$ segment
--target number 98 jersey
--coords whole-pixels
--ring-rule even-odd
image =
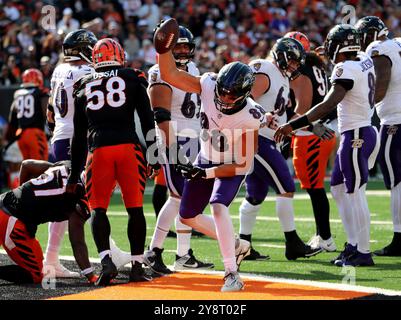
[[[200,128],[200,122],[199,118],[200,114],[200,96],[194,93],[187,93],[169,84],[161,79],[159,65],[155,65],[149,69],[149,88],[154,85],[159,84],[165,85],[171,88],[172,92],[171,111],[171,121],[175,122],[174,126],[176,129],[176,135],[178,136],[196,138]],[[187,72],[194,76],[199,76],[199,71],[194,62],[189,62],[187,66]]]
[[[67,63],[64,63],[57,66],[53,73],[51,81],[51,95],[50,102],[54,109],[55,127],[52,138],[52,143],[58,140],[67,139],[71,139],[73,135],[74,100],[73,99],[73,85],[77,80],[86,75],[93,73],[94,69],[88,65],[71,65]]]

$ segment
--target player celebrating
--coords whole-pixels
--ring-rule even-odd
[[[153,116],[146,90],[148,84],[142,71],[124,68],[124,50],[114,39],[106,38],[97,42],[93,50],[92,57],[96,73],[81,78],[76,84],[73,91],[75,108],[74,121],[74,134],[71,147],[72,170],[69,179],[68,190],[73,191],[79,178],[80,170],[84,163],[86,155],[85,146],[88,142],[89,150],[86,165],[86,180],[85,185],[93,217],[91,222],[93,236],[101,259],[102,270],[96,285],[108,285],[117,274],[117,269],[110,256],[110,225],[106,213],[113,188],[117,182],[121,188],[123,200],[129,217],[127,231],[131,249],[132,265],[130,280],[134,282],[151,280],[144,273],[142,266],[146,234],[146,223],[143,211],[143,196],[146,180],[146,161],[135,130],[134,114],[136,109],[140,119],[143,134],[146,138],[149,131],[154,129]],[[147,141],[149,147],[152,141]]]
[[[401,60],[400,56],[401,46],[401,38],[391,39],[387,38],[388,30],[382,20],[374,16],[367,16],[357,21],[355,28],[362,34],[362,48],[373,60],[377,78],[375,94],[376,109],[381,122],[380,137],[381,143],[378,158],[384,178],[386,188],[391,190],[391,208],[394,232],[393,238],[390,244],[382,249],[375,251],[374,254],[381,256],[401,256],[401,171],[401,111],[399,107],[399,102],[401,98]]]
[[[370,266],[374,265],[370,250],[370,215],[365,192],[369,169],[374,163],[378,149],[377,131],[371,124],[371,119],[373,112],[375,91],[375,72],[372,59],[360,51],[360,39],[358,31],[352,25],[340,24],[331,29],[325,41],[325,53],[335,66],[331,78],[332,86],[324,101],[316,105],[304,115],[278,128],[274,137],[278,141],[295,130],[308,126],[312,122],[322,118],[338,105],[339,130],[341,134],[341,140],[334,167],[331,182],[331,190],[341,216],[348,240],[344,250],[333,262],[338,266]]]
[[[94,283],[97,278],[94,274],[89,261],[87,248],[84,235],[84,224],[90,215],[86,202],[83,185],[79,183],[76,194],[66,194],[65,189],[70,168],[70,161],[65,161],[54,164],[45,161],[31,160],[25,160],[22,164],[20,177],[22,185],[0,196],[0,243],[5,249],[9,256],[17,265],[0,266],[0,279],[18,283],[41,283],[43,278],[42,265],[43,257],[42,250],[38,241],[35,237],[37,225],[51,221],[69,220],[69,236],[74,256],[79,267],[90,282]]]
[[[328,252],[336,251],[336,246],[331,236],[329,216],[330,207],[324,186],[324,179],[328,160],[336,144],[336,140],[334,136],[328,140],[324,140],[310,131],[301,129],[296,131],[293,141],[293,163],[296,174],[301,183],[301,188],[306,189],[311,199],[316,226],[316,234],[308,244],[313,248],[320,247]],[[290,85],[294,95],[295,114],[299,115],[303,115],[313,106],[321,102],[324,98],[328,91],[328,81],[323,62],[319,56],[315,53],[310,51],[310,44],[307,36],[300,32],[289,32],[285,36],[299,40],[304,47],[306,54],[305,64],[299,68],[300,75],[291,81]],[[329,121],[336,117],[336,110],[329,115],[333,117],[325,120]]]
[[[168,146],[168,150],[164,153],[163,165],[170,196],[160,212],[150,246],[150,250],[145,253],[144,261],[153,271],[164,274],[172,273],[164,264],[162,258],[163,244],[174,218],[176,218],[177,244],[177,251],[174,269],[178,270],[198,268],[211,268],[214,264],[204,263],[196,259],[190,246],[191,228],[181,222],[178,215],[184,183],[184,178],[176,169],[174,164],[169,164],[169,160],[174,161],[177,157],[177,153],[185,144],[186,155],[193,164],[199,149],[198,135],[200,130],[199,110],[200,100],[197,94],[187,93],[172,86],[160,78],[159,65],[154,65],[149,71],[149,86],[148,90],[158,129],[161,146]],[[173,54],[177,68],[195,76],[199,76],[199,71],[196,66],[191,60],[194,56],[195,46],[193,34],[186,28],[180,25],[177,43],[173,49]]]
[[[24,159],[48,160],[48,148],[46,135],[44,131],[45,119],[45,109],[48,97],[43,91],[43,76],[40,70],[32,68],[24,71],[22,75],[22,83],[21,88],[14,93],[14,100],[10,109],[9,125],[5,136],[9,143],[14,140],[18,140],[18,145]]]
[[[51,148],[50,157],[52,161],[56,162],[70,159],[70,144],[73,133],[74,101],[72,96],[74,83],[83,76],[92,73],[94,69],[90,66],[91,60],[92,49],[98,40],[92,32],[81,29],[68,33],[64,39],[62,47],[64,58],[64,63],[59,64],[55,69],[52,75],[51,84],[51,95],[47,109],[47,118],[49,126],[53,131],[51,142]],[[69,221],[66,221],[49,223],[49,234],[44,266],[51,266],[56,270],[56,274],[60,277],[79,277],[78,273],[70,271],[60,264],[58,257],[60,247]]]
[[[258,142],[259,146],[258,152],[255,157],[254,170],[246,179],[246,196],[240,207],[240,238],[251,241],[252,231],[256,221],[256,217],[267,194],[269,186],[273,188],[277,194],[276,209],[286,240],[286,247],[285,254],[287,259],[294,260],[300,257],[309,257],[321,252],[320,248],[313,249],[309,246],[304,244],[297,234],[294,220],[293,197],[295,186],[285,159],[277,148],[273,138],[274,130],[269,128],[262,128],[259,132]],[[298,68],[304,63],[305,55],[303,47],[297,40],[290,38],[281,38],[271,50],[272,60],[258,59],[251,62],[250,66],[256,78],[252,91],[252,96],[262,107],[276,115],[279,123],[286,123],[286,108],[289,103],[289,92],[290,88],[289,81],[298,72]],[[245,259],[254,260],[264,260],[267,256],[261,256],[258,251],[252,250],[252,255]]]

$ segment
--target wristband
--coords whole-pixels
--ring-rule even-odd
[[[206,177],[206,179],[212,179],[216,177],[216,172],[215,174],[216,167],[212,167],[212,168],[205,169]]]
[[[81,275],[85,276],[93,272],[94,272],[94,271],[93,267],[90,267],[81,271]]]
[[[304,115],[300,117],[290,121],[289,123],[293,131],[310,125],[311,124],[308,119],[306,115]]]

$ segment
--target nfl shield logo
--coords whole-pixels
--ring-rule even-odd
[[[256,71],[258,71],[260,69],[261,65],[261,63],[255,63],[253,66]]]
[[[336,76],[339,77],[343,74],[343,69],[342,68],[338,68],[336,71]]]
[[[154,82],[157,80],[157,73],[152,73],[151,76],[151,81]]]

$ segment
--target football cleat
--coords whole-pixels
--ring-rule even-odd
[[[238,269],[239,270],[240,265],[243,259],[250,254],[250,251],[251,245],[249,241],[242,239],[240,239],[236,234],[235,239],[235,253],[236,261]]]
[[[106,286],[110,284],[111,280],[112,280],[118,275],[118,271],[111,258],[109,255],[108,255],[103,258],[101,262],[102,266],[102,270],[99,276],[99,277],[95,283],[96,286]]]
[[[214,268],[214,264],[212,263],[205,263],[198,260],[197,260],[193,254],[193,250],[189,249],[188,253],[185,255],[181,257],[177,255],[176,256],[176,260],[174,264],[174,268],[177,272],[179,270],[198,269],[207,269]]]
[[[300,240],[290,242],[286,241],[285,255],[288,261],[289,260],[295,260],[298,258],[308,258],[314,256],[323,251],[323,249],[319,247],[314,249]]]
[[[230,272],[225,274],[224,279],[225,282],[222,288],[221,287],[221,292],[233,292],[243,290],[244,286],[244,283],[240,277],[239,273],[237,272]]]
[[[330,263],[335,264],[337,260],[338,261],[341,261],[351,255],[357,252],[357,246],[354,246],[348,243],[345,243],[344,246],[344,250],[335,258],[330,261]]]
[[[58,263],[53,264],[49,264],[45,262],[44,261],[43,268],[45,271],[54,270],[56,278],[79,278],[81,277],[80,273],[68,270],[68,269],[58,262]]]
[[[172,238],[177,238],[177,234],[173,231],[169,230],[167,234],[167,237]]]
[[[131,262],[131,254],[128,252],[123,251],[117,247],[113,239],[109,239],[110,244],[111,256],[113,262],[117,268],[119,270],[125,266],[127,264]]]
[[[129,278],[129,282],[145,282],[150,281],[153,279],[150,275],[146,273],[142,266],[142,263],[135,261],[135,263],[132,263],[131,272],[130,270]]]
[[[326,251],[329,252],[333,252],[337,250],[335,243],[332,237],[326,240],[323,240],[320,235],[316,235],[312,237],[308,243],[308,244],[312,249],[321,248]]]
[[[148,266],[154,272],[162,275],[174,273],[164,264],[162,257],[162,253],[165,249],[155,248],[151,249],[153,250],[147,250],[144,254],[144,264]]]
[[[269,260],[270,258],[270,256],[268,255],[262,255],[251,246],[250,250],[250,254],[244,258],[244,260],[251,261],[258,261]]]
[[[374,262],[372,258],[372,254],[368,253],[364,254],[357,251],[357,252],[347,257],[342,260],[337,260],[335,263],[336,266],[342,266],[340,267],[350,266],[354,267],[361,266],[374,266]]]
[[[401,237],[399,233],[394,233],[393,239],[392,240],[390,244],[383,248],[379,250],[374,251],[373,255],[380,256],[392,256],[397,257],[401,256],[401,243],[400,239]]]

